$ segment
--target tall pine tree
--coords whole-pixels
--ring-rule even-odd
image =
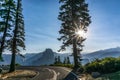
[[[67,64],[67,60],[65,56],[64,59],[63,64]]]
[[[9,48],[12,53],[11,64],[10,63],[10,68],[9,72],[11,72],[15,71],[15,57],[17,53],[19,54],[20,53],[20,49],[26,50],[25,49],[25,42],[24,44],[25,38],[24,23],[22,12],[22,0],[17,0],[17,6],[15,20],[15,26],[13,32],[13,38],[12,36],[11,40],[9,40],[10,47]]]
[[[58,62],[58,58],[56,57],[55,56],[54,64],[57,64]]]
[[[67,57],[67,64],[71,64],[69,57]]]
[[[0,34],[1,32],[0,37],[0,60],[4,60],[2,58],[2,54],[4,50],[7,45],[6,43],[8,38],[9,39],[11,36],[11,34],[10,33],[12,28],[14,24],[14,16],[15,8],[15,4],[14,0],[1,0],[0,7]]]
[[[61,64],[62,62],[60,56],[58,56],[58,64]]]
[[[73,48],[74,64],[74,68],[80,67],[79,66],[79,60],[78,62],[79,58],[78,60],[79,57],[78,56],[82,50],[83,44],[83,43],[85,40],[85,38],[83,36],[76,34],[76,32],[81,31],[82,31],[86,32],[87,30],[87,28],[91,22],[90,17],[88,12],[89,12],[88,8],[88,4],[85,3],[85,0],[61,0],[59,1],[61,4],[60,10],[58,18],[62,23],[61,24],[61,30],[58,32],[62,35],[59,39],[58,37],[58,40],[63,41],[63,45],[62,45],[60,50],[66,50],[66,47],[71,46],[72,44]]]

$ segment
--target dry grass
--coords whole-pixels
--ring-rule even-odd
[[[29,77],[29,79],[33,77],[37,74],[37,73],[33,71],[27,70],[16,70],[15,72],[9,73],[4,73],[0,75],[0,80],[24,80],[28,80]],[[17,78],[18,78],[19,79],[17,79]]]

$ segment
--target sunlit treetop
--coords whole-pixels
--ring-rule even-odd
[[[76,40],[79,47],[80,47],[84,46],[82,44],[85,39],[86,39],[85,36],[86,31],[87,33],[87,28],[91,22],[88,8],[88,4],[85,3],[85,0],[60,0],[61,5],[59,14],[58,18],[61,22],[61,30],[59,32],[62,36],[59,38],[57,39],[61,41],[61,40],[63,41],[63,45],[62,45],[60,50],[65,50],[67,46],[69,46],[73,44],[74,39]]]

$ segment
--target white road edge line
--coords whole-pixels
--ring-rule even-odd
[[[57,80],[57,76],[61,73],[57,73],[52,69],[46,68],[48,71],[53,72],[54,75],[53,78],[49,79],[46,80]]]
[[[36,71],[36,74],[38,74],[31,79],[32,80],[34,80],[37,76],[38,78],[39,72]]]

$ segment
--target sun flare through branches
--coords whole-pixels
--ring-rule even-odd
[[[86,32],[82,30],[78,30],[74,33],[79,37],[83,37],[86,38],[87,36]]]

